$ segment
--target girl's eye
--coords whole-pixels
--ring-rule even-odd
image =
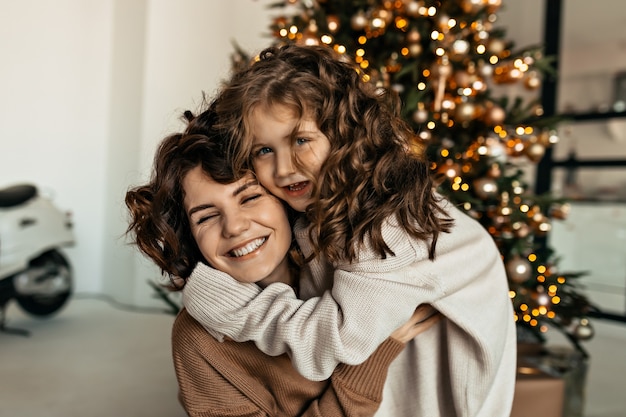
[[[307,138],[299,137],[297,138],[296,138],[295,142],[297,145],[301,145],[307,142],[308,142],[308,140]]]
[[[255,152],[256,156],[261,156],[272,152],[272,149],[268,147],[264,147],[260,148]]]

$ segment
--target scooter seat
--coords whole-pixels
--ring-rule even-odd
[[[37,195],[37,190],[36,186],[29,184],[20,184],[1,189],[0,190],[0,208],[6,208],[16,206],[21,204],[27,201]]]

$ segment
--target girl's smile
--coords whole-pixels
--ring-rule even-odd
[[[318,176],[322,165],[326,160],[330,151],[330,141],[319,129],[315,121],[306,117],[301,119],[295,116],[294,112],[286,106],[276,105],[269,108],[262,106],[257,107],[251,114],[251,123],[254,134],[252,151],[254,169],[261,184],[273,194],[284,200],[293,208],[298,211],[303,212],[312,201],[312,191],[313,185],[308,175]],[[294,158],[304,167],[309,174],[300,171],[295,163]]]

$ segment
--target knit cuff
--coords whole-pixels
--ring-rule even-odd
[[[365,362],[360,365],[352,365],[340,364],[336,369],[333,378],[340,378],[343,386],[352,391],[360,393],[363,396],[374,400],[381,401],[382,397],[382,391],[387,375],[388,367],[404,348],[404,344],[392,338],[387,338]]]

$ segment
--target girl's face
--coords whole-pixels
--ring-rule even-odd
[[[330,143],[328,138],[319,130],[315,121],[306,117],[302,119],[297,118],[291,110],[284,106],[276,105],[269,109],[262,106],[257,107],[251,114],[251,126],[254,134],[252,151],[253,155],[253,167],[260,182],[273,194],[287,202],[293,209],[303,212],[312,201],[312,185],[310,179],[304,173],[299,171],[293,160],[294,155],[303,167],[313,174],[317,176],[330,151]],[[293,132],[298,127],[296,134],[297,140],[293,141]]]
[[[184,204],[194,238],[202,254],[212,267],[229,274],[238,281],[266,285],[274,281],[289,282],[287,254],[291,243],[291,229],[284,206],[278,199],[267,192],[251,174],[241,180],[226,185],[215,182],[198,166],[189,172],[185,177],[182,184],[185,193]]]

